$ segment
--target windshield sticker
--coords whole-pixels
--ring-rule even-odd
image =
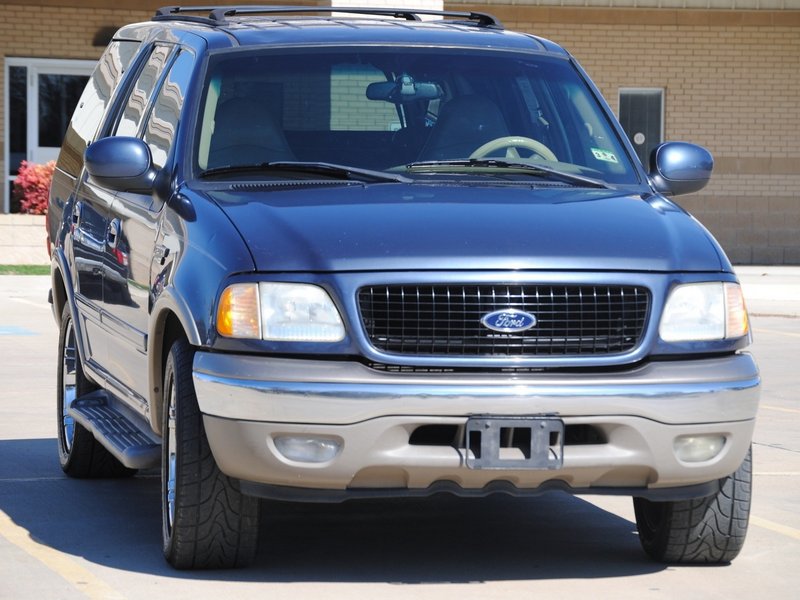
[[[619,162],[615,154],[610,151],[597,148],[591,148],[592,153],[594,157],[598,160],[615,164]]]

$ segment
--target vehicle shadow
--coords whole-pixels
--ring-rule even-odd
[[[263,501],[259,552],[255,566],[242,571],[174,572],[162,559],[160,543],[159,473],[149,471],[127,480],[76,480],[65,477],[57,464],[55,439],[0,440],[0,509],[40,543],[101,565],[133,572],[198,580],[288,582],[386,582],[399,584],[480,582],[484,581],[622,577],[657,572],[665,567],[647,559],[640,548],[634,524],[579,498],[556,492],[527,500],[498,495],[480,499],[463,499],[445,495],[422,499],[352,501],[335,505]]]

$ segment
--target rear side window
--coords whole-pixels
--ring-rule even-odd
[[[165,164],[175,138],[187,89],[190,83],[194,61],[193,55],[185,51],[178,55],[164,81],[157,95],[145,127],[143,139],[150,147],[153,163],[158,168],[162,168]]]
[[[87,85],[82,94],[68,127],[58,160],[57,167],[75,177],[79,174],[83,166],[83,154],[87,146],[94,138],[102,121],[114,92],[141,45],[138,41],[112,41],[101,57]]]
[[[137,136],[140,130],[141,125],[146,115],[146,111],[160,77],[166,66],[174,47],[158,45],[154,48],[147,62],[142,69],[131,91],[120,118],[114,135],[121,136]]]

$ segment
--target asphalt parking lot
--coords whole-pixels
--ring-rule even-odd
[[[55,437],[55,394],[57,330],[46,298],[49,282],[47,277],[0,276],[0,472],[0,599],[71,599],[340,598],[507,598],[513,596],[551,598],[798,598],[800,554],[800,374],[795,357],[800,346],[800,269],[751,269],[740,270],[752,315],[756,355],[763,374],[762,402],[754,442],[754,495],[748,539],[742,554],[730,565],[711,567],[666,566],[649,561],[639,548],[630,498],[572,497],[556,493],[525,500],[496,496],[474,501],[441,496],[424,501],[370,501],[331,506],[264,503],[260,553],[255,567],[241,571],[190,573],[171,571],[160,556],[159,474],[152,472],[122,481],[78,481],[65,478],[58,466]]]

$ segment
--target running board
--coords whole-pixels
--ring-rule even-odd
[[[161,445],[152,434],[143,429],[146,425],[138,426],[135,417],[124,414],[111,405],[107,393],[101,390],[81,397],[72,402],[68,412],[75,420],[92,433],[97,440],[126,467],[136,469],[159,467],[161,460]]]

